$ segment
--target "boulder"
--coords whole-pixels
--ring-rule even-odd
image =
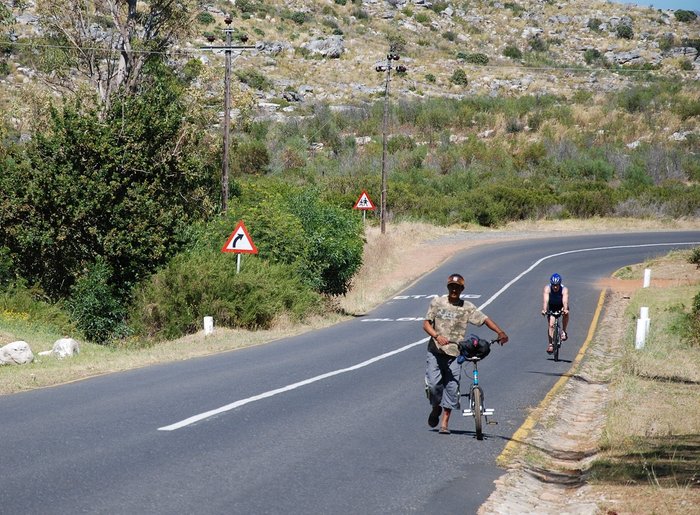
[[[34,356],[27,342],[23,341],[14,341],[0,348],[0,365],[6,365],[25,364],[30,363],[34,360]]]
[[[304,46],[313,53],[321,54],[323,57],[332,58],[339,58],[344,51],[344,42],[342,36],[331,36],[325,39],[315,39]]]
[[[70,357],[80,352],[80,346],[79,342],[72,338],[61,338],[54,343],[52,351],[52,354],[61,359],[66,357]]]

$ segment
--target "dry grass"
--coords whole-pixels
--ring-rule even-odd
[[[604,451],[593,464],[590,473],[593,481],[591,495],[603,500],[597,504],[604,507],[603,513],[632,514],[673,513],[696,514],[700,505],[700,433],[700,412],[697,408],[700,404],[700,349],[687,344],[679,334],[679,320],[697,293],[700,282],[700,270],[687,262],[690,251],[681,251],[625,269],[622,275],[640,284],[644,269],[650,268],[652,280],[650,288],[639,288],[632,296],[624,321],[628,325],[625,342],[633,341],[640,306],[649,307],[651,327],[644,349],[637,350],[631,345],[626,345],[611,386],[612,400],[609,405],[603,441]]]
[[[449,256],[452,249],[435,249],[437,252],[425,252],[431,246],[425,239],[426,233],[432,239],[454,232],[454,229],[441,228],[422,223],[412,222],[406,222],[388,226],[385,235],[381,234],[379,227],[367,227],[365,233],[366,240],[363,265],[353,281],[351,292],[340,303],[342,308],[348,313],[361,314],[374,307],[394,293],[406,287],[413,281],[442,262]]]

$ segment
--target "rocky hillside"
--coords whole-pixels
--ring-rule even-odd
[[[211,73],[210,81],[202,84],[220,88],[224,59],[222,51],[205,50],[207,33],[217,39],[215,45],[222,45],[224,18],[230,14],[236,36],[246,33],[257,49],[242,50],[234,60],[234,71],[257,98],[260,109],[283,116],[318,100],[338,105],[372,100],[383,95],[385,74],[375,71],[377,64],[385,64],[390,44],[396,49],[406,73],[394,74],[391,89],[392,97],[418,97],[488,95],[508,96],[549,93],[568,97],[580,90],[606,92],[626,87],[635,75],[646,73],[678,76],[679,83],[691,86],[700,82],[700,17],[688,11],[678,12],[599,1],[551,0],[518,0],[508,1],[344,0],[228,1],[201,2],[193,37],[179,44],[176,59],[200,59]],[[5,61],[0,81],[5,96],[42,84],[51,85],[50,72],[41,74],[11,54]],[[33,0],[12,3],[13,23],[7,25],[12,45],[25,44],[45,33]]]

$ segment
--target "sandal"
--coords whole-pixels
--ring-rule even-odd
[[[446,427],[441,427],[439,431],[439,434],[444,434],[446,435],[451,433],[449,429]]]
[[[561,341],[566,341],[568,338],[567,332],[563,331],[561,333]]]
[[[547,348],[546,352],[549,354],[552,354],[554,351],[553,344],[550,343]]]

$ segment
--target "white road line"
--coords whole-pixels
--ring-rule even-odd
[[[427,342],[427,337],[395,350],[380,355],[350,367],[333,371],[276,389],[272,390],[244,399],[229,404],[191,417],[176,423],[158,428],[158,430],[165,431],[172,431],[190,425],[199,421],[253,402],[295,389],[333,376],[359,369],[381,360],[409,349],[415,346]]]
[[[428,341],[427,337],[397,349],[377,356],[347,368],[339,369],[276,389],[265,392],[254,396],[239,400],[224,406],[198,414],[173,424],[158,428],[159,431],[173,431],[225,412],[232,410],[241,406],[267,398],[331,377],[356,370],[405,351]],[[538,260],[505,285],[490,298],[477,308],[481,310],[492,302],[516,282],[544,261],[552,258],[575,253],[615,249],[663,246],[694,245],[700,245],[700,242],[682,242],[680,243],[667,243],[628,245],[590,248],[566,251],[549,255]]]
[[[563,255],[586,252],[594,251],[629,248],[636,248],[660,246],[694,245],[700,245],[700,242],[683,242],[679,243],[660,243],[648,244],[626,245],[600,247],[572,250],[549,255],[541,258],[535,262],[528,268],[505,285],[490,298],[481,305],[478,309],[480,310],[487,306],[517,281],[536,267],[545,260]]]

